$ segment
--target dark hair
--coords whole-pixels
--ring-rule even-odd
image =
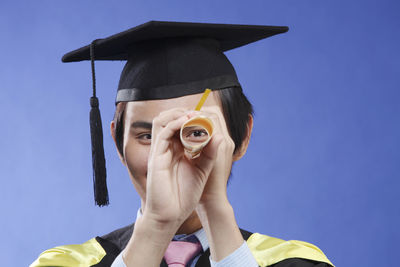
[[[247,133],[247,125],[249,121],[249,115],[253,115],[253,107],[245,95],[244,95],[241,87],[231,87],[218,90],[216,90],[220,99],[223,113],[230,135],[235,145],[234,153],[240,148]],[[114,116],[115,129],[114,127],[116,143],[119,153],[124,157],[123,150],[124,115],[127,102],[121,102],[117,104]]]

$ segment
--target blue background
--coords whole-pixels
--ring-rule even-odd
[[[140,203],[125,169],[119,161],[108,128],[114,109],[115,90],[123,62],[97,63],[98,88],[103,119],[111,206],[104,208],[95,207],[93,199],[89,125],[88,118],[91,89],[89,62],[62,64],[61,57],[64,53],[87,44],[94,39],[107,36],[151,20],[183,21],[275,25],[288,25],[289,33],[270,38],[226,53],[236,68],[240,81],[256,110],[254,133],[247,155],[234,168],[229,194],[239,224],[242,228],[286,239],[306,240],[319,246],[337,266],[394,266],[398,265],[400,211],[399,204],[400,71],[399,2],[386,0],[330,1],[313,0],[203,1],[2,1],[0,5],[0,123],[1,231],[2,243],[0,253],[3,266],[27,266],[45,249],[64,244],[81,243],[97,235],[101,235],[133,222]]]

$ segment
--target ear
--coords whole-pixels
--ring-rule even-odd
[[[240,159],[244,156],[246,152],[250,141],[253,125],[253,119],[252,115],[249,115],[249,117],[247,125],[247,132],[245,137],[240,148],[234,153],[233,157],[233,161],[236,161]]]
[[[123,165],[125,165],[125,161],[123,155],[121,155],[118,149],[116,140],[115,131],[116,133],[115,128],[116,126],[114,121],[115,120],[111,121],[110,126],[111,135],[114,141],[115,146],[119,157],[121,162],[122,162]]]

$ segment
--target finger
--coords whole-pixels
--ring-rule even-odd
[[[212,108],[209,108],[202,114],[206,116],[213,122],[214,126],[214,132],[213,134],[221,133],[224,137],[224,143],[226,144],[226,148],[230,150],[232,150],[232,155],[235,148],[235,145],[230,135],[224,118],[222,114],[219,109],[216,110]]]
[[[206,107],[203,112],[202,110],[203,115],[204,115],[210,118],[213,122],[215,127],[223,133],[225,137],[230,137],[230,136],[226,123],[225,119],[220,109],[216,107]]]
[[[194,159],[193,158],[193,163],[201,170],[207,179],[209,175],[214,166],[216,159],[218,155],[218,151],[225,137],[221,134],[216,134],[211,138],[210,142],[203,150],[198,158]]]
[[[186,112],[185,109],[181,108],[175,108],[173,109],[161,112],[158,116],[153,119],[153,129],[155,130],[156,134],[160,129],[161,128],[165,127],[170,121],[175,120],[180,117]]]
[[[175,108],[177,109],[172,109],[161,113],[156,117],[153,119],[152,126],[152,137],[153,139],[152,144],[156,143],[157,137],[161,134],[159,134],[162,129],[170,122],[176,120],[181,117],[185,114],[185,110],[180,108]],[[153,145],[152,145],[150,151],[151,154],[155,146]]]
[[[183,116],[169,122],[166,126],[162,128],[158,134],[154,137],[154,151],[157,151],[157,153],[162,153],[167,151],[169,147],[171,140],[180,129],[182,126],[188,119],[187,115],[183,115]]]

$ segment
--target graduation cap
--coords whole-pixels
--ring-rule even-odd
[[[90,118],[92,145],[92,156],[95,203],[100,206],[108,205],[109,200],[106,182],[106,173],[101,119],[98,100],[96,96],[96,90],[94,60],[128,60],[121,74],[115,102],[165,99],[201,93],[207,88],[215,90],[232,87],[241,88],[234,68],[223,52],[287,31],[289,27],[283,26],[239,25],[225,24],[151,21],[106,38],[94,40],[91,44],[65,54],[62,59],[63,62],[74,62],[86,60],[91,60],[93,87],[93,95],[90,100],[91,107]]]

